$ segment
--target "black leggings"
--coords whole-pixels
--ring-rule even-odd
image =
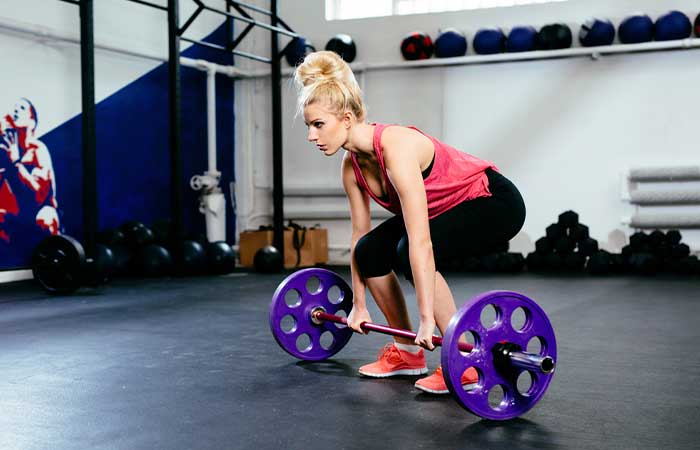
[[[519,191],[506,177],[491,169],[486,169],[491,197],[481,197],[463,202],[429,221],[430,232],[437,271],[442,263],[458,257],[476,256],[491,252],[514,237],[523,226],[525,218],[525,206]],[[407,280],[412,279],[408,247],[408,237],[402,216],[394,216],[377,226],[358,241],[354,250],[354,257],[361,276],[367,278],[387,275],[393,270],[403,273]]]

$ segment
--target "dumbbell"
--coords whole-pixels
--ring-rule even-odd
[[[450,391],[461,406],[478,416],[493,420],[507,420],[520,416],[530,409],[541,399],[553,377],[556,359],[556,342],[553,328],[544,311],[532,300],[520,293],[509,291],[491,291],[476,296],[462,306],[451,320],[443,337],[433,336],[433,345],[442,346],[441,360],[445,381]],[[282,281],[274,293],[270,307],[269,322],[274,339],[290,355],[307,361],[321,361],[333,356],[346,345],[354,331],[347,326],[347,315],[351,312],[353,294],[349,285],[338,275],[326,269],[310,268],[295,272]],[[362,330],[415,339],[415,332],[365,322],[361,324]],[[480,379],[473,389],[464,390],[461,383],[462,374],[470,367],[475,368]],[[489,306],[496,310],[496,318],[492,323],[484,324],[481,319],[482,311]],[[499,386],[503,393],[499,403],[494,405],[488,394]],[[533,343],[540,348],[537,353],[526,351]],[[524,393],[518,386],[527,382],[531,383]],[[523,324],[518,323],[517,317],[523,313],[525,318]]]
[[[109,281],[114,264],[111,250],[107,246],[97,245],[95,258],[87,258],[82,245],[73,237],[66,235],[57,235],[44,238],[35,249],[32,258],[32,272],[34,277],[49,294],[64,295],[71,294],[83,285],[94,287]]]

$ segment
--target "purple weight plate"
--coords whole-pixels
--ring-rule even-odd
[[[346,326],[329,322],[317,324],[312,321],[311,314],[315,308],[322,307],[326,313],[338,315],[338,311],[344,311],[346,317],[352,309],[352,290],[340,276],[329,270],[318,268],[301,269],[290,275],[279,285],[272,298],[269,319],[271,330],[278,344],[291,355],[304,360],[318,361],[328,358],[336,353],[344,347],[352,335],[352,330]],[[316,290],[309,293],[309,280],[315,277],[318,282],[311,285]]]
[[[478,416],[493,420],[508,420],[522,415],[534,406],[544,394],[553,376],[554,371],[549,374],[530,372],[532,383],[525,393],[518,392],[517,381],[519,376],[527,377],[527,374],[522,375],[523,369],[514,368],[516,376],[504,377],[494,366],[491,350],[495,344],[505,341],[517,344],[526,352],[528,342],[534,337],[538,337],[541,344],[540,355],[552,357],[556,363],[556,343],[554,331],[545,313],[534,301],[519,293],[508,291],[490,291],[477,296],[462,306],[451,320],[444,337],[441,361],[446,382],[450,391],[461,405]],[[461,383],[461,375],[468,367],[474,367],[479,373],[479,382],[472,390],[463,390]],[[475,349],[466,355],[460,352],[457,346],[459,336],[470,331],[474,338]],[[491,327],[487,329],[481,324],[481,312],[488,305],[492,305],[496,310],[496,319]],[[520,330],[515,330],[511,323],[512,314],[519,306],[525,313],[525,323]],[[503,392],[503,398],[498,405],[491,406],[489,402],[489,392],[495,387],[500,385]]]

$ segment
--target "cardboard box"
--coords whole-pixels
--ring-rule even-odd
[[[313,266],[317,264],[325,264],[328,260],[328,238],[326,229],[318,228],[294,229],[285,227],[284,236],[284,267],[288,269]],[[261,248],[267,245],[272,245],[273,239],[273,230],[249,230],[241,232],[238,250],[242,267],[253,267],[255,253]],[[295,231],[299,253],[295,247]]]

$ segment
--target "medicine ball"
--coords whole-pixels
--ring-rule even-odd
[[[281,271],[283,269],[284,263],[282,256],[278,250],[273,246],[266,246],[261,248],[255,253],[254,260],[254,266],[256,271],[262,273],[273,273]]]
[[[604,19],[592,18],[585,22],[581,27],[579,34],[579,41],[584,47],[588,47],[610,45],[614,42],[615,34],[615,28],[611,21]]]
[[[441,58],[465,56],[467,49],[467,41],[463,33],[453,28],[448,28],[441,32],[436,39],[435,44],[435,53],[436,57]]]
[[[338,54],[342,59],[348,63],[354,61],[356,54],[356,46],[351,36],[344,34],[338,34],[329,40],[325,46],[325,50],[332,51]]]
[[[429,59],[433,54],[434,46],[430,36],[422,32],[416,31],[411,33],[402,40],[401,47],[401,52],[404,58],[405,59],[410,61],[415,60]]]
[[[232,272],[235,267],[235,255],[230,245],[223,241],[218,241],[207,244],[205,248],[208,264],[209,273],[218,274],[226,274]]]
[[[507,52],[525,52],[535,50],[537,45],[537,40],[538,32],[531,26],[517,26],[512,28],[508,35],[506,43],[506,48]]]
[[[700,13],[699,13],[694,22],[694,33],[696,37],[700,37]]]
[[[172,259],[168,250],[161,246],[156,244],[152,244],[143,248],[136,257],[139,274],[148,277],[159,277],[164,276],[170,273],[172,266]]]
[[[544,25],[538,33],[537,40],[537,48],[543,50],[565,49],[571,47],[572,43],[572,33],[570,28],[568,25],[560,23]]]
[[[475,35],[473,42],[474,51],[478,54],[484,55],[501,53],[505,51],[506,37],[502,30],[498,28],[487,28],[483,29],[480,29]]]
[[[682,12],[675,10],[660,16],[655,23],[655,39],[658,41],[663,41],[683,39],[690,37],[692,30],[692,25],[689,18]]]
[[[86,263],[82,270],[82,277],[84,284],[94,287],[107,283],[112,279],[115,271],[115,265],[114,254],[111,248],[102,244],[96,244],[94,253],[92,258],[87,258]]]
[[[179,272],[184,275],[195,275],[204,273],[207,267],[207,261],[204,247],[198,242],[190,240],[184,240],[177,243],[170,249],[174,264]]]
[[[654,24],[651,18],[647,15],[638,14],[638,15],[629,16],[622,21],[618,29],[619,41],[625,44],[648,42],[652,40],[654,36]]]
[[[117,229],[109,229],[98,233],[97,238],[97,242],[108,246],[112,246],[125,243],[125,235],[121,230]]]
[[[294,67],[301,63],[306,56],[311,53],[316,51],[313,45],[306,38],[300,37],[296,37],[291,40],[283,51],[286,59],[289,65]]]
[[[126,245],[132,249],[138,249],[151,243],[154,241],[154,235],[152,231],[142,223],[137,221],[128,221],[120,226],[120,230],[124,235],[125,239],[124,241]]]

